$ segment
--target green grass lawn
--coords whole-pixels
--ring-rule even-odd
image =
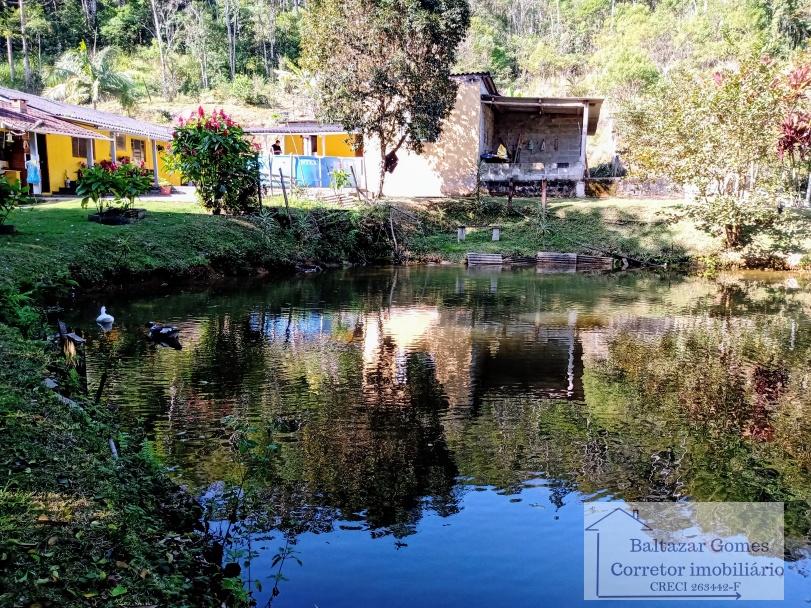
[[[469,201],[425,201],[410,204],[402,202],[413,211],[422,210],[442,228],[417,236],[411,245],[419,256],[459,260],[469,251],[530,255],[540,251],[619,254],[646,261],[669,262],[683,262],[688,259],[716,252],[720,246],[715,240],[697,230],[691,222],[672,218],[672,213],[681,202],[672,200],[611,199],[551,199],[546,220],[542,219],[538,199],[514,199],[512,214],[506,208],[506,199],[485,197],[477,208]],[[492,242],[490,229],[470,229],[465,242],[457,242],[455,226],[459,224],[502,225],[501,241]]]
[[[255,262],[256,251],[268,249],[267,240],[255,225],[243,219],[209,215],[196,203],[170,200],[158,201],[139,201],[138,205],[147,209],[148,215],[144,220],[126,226],[110,226],[89,222],[86,217],[92,210],[82,209],[78,201],[72,200],[37,205],[16,210],[7,222],[16,225],[17,235],[0,236],[0,274],[25,287],[62,280],[69,275],[85,283],[101,283],[112,275],[136,274],[158,269],[170,273],[187,271],[193,267],[209,265],[223,259],[242,260],[247,264]],[[283,251],[276,251],[280,256],[284,259]]]
[[[264,268],[327,263],[384,261],[390,253],[388,208],[363,204],[354,209],[329,208],[319,203],[290,197],[293,228],[285,227],[287,216],[280,196],[264,201],[277,210],[276,221],[266,225],[255,219],[209,215],[193,201],[172,199],[139,201],[149,214],[144,220],[127,226],[106,226],[87,221],[88,210],[82,208],[77,200],[45,203],[15,211],[8,220],[18,228],[15,236],[0,235],[0,274],[25,289],[43,289],[64,286],[69,278],[86,285],[158,274],[168,278],[188,274],[201,267],[229,273]],[[395,214],[399,244],[405,246],[412,261],[463,261],[465,254],[474,251],[530,256],[539,251],[553,251],[619,255],[651,263],[683,263],[720,252],[720,242],[699,231],[690,221],[672,216],[681,201],[628,199],[551,199],[546,219],[542,217],[538,199],[515,199],[512,211],[506,208],[506,198],[483,197],[479,203],[472,199],[394,200],[389,203],[410,213]],[[457,242],[456,225],[481,226],[496,224],[502,226],[501,241],[493,242],[487,228],[470,228],[465,242]]]

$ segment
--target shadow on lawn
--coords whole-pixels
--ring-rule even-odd
[[[622,209],[612,208],[609,215],[605,213],[606,209],[575,210],[570,204],[562,207],[557,207],[554,211],[567,210],[564,216],[553,214],[548,221],[549,233],[548,240],[569,245],[574,250],[585,252],[595,251],[630,257],[646,262],[660,262],[679,263],[688,261],[690,256],[687,248],[684,243],[678,242],[673,219],[663,217],[653,221],[640,220],[639,216]]]
[[[631,210],[618,207],[601,207],[580,208],[574,203],[553,203],[544,219],[538,200],[515,200],[512,210],[507,210],[505,200],[487,198],[477,202],[473,199],[445,201],[428,206],[428,213],[435,221],[432,233],[416,243],[418,251],[432,254],[432,249],[455,255],[470,250],[530,255],[543,250],[591,254],[598,253],[624,256],[647,263],[683,263],[690,259],[689,243],[680,238],[675,221],[665,216],[650,220]],[[473,226],[502,225],[502,237],[500,242],[490,242],[490,232],[486,230],[470,230],[466,241],[457,243],[455,226],[459,224]]]

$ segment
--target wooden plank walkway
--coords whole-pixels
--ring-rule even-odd
[[[542,268],[556,268],[574,271],[599,270],[614,270],[615,258],[608,257],[594,256],[571,253],[549,252],[538,252],[534,258],[512,257],[506,257],[501,254],[495,253],[469,252],[466,256],[467,266],[535,263]]]
[[[592,256],[573,253],[545,252],[538,252],[536,258],[538,264],[543,266],[554,267],[573,267],[577,270],[612,270],[614,267],[614,259],[610,257]]]
[[[469,266],[478,265],[503,265],[503,256],[500,254],[495,254],[471,252],[467,254],[467,263]]]

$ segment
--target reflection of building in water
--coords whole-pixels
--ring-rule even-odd
[[[585,363],[606,358],[609,338],[618,331],[633,331],[643,335],[658,335],[697,321],[690,317],[644,317],[622,314],[608,316],[573,310],[518,312],[505,316],[495,316],[468,306],[416,305],[395,306],[367,312],[352,311],[284,310],[279,313],[254,312],[250,318],[250,327],[271,341],[304,345],[313,341],[328,340],[351,343],[361,351],[363,365],[362,386],[371,403],[404,404],[410,355],[425,354],[451,408],[470,408],[491,397],[528,396],[537,399],[583,399],[582,376]]]
[[[582,398],[582,349],[577,313],[573,311],[544,318],[538,316],[533,322],[509,323],[476,322],[471,309],[426,307],[408,308],[393,307],[365,318],[363,347],[366,389],[378,388],[384,380],[397,384],[405,383],[407,355],[418,351],[427,354],[433,360],[437,380],[441,385],[451,407],[471,407],[486,393],[494,391],[503,394],[531,394],[541,398]]]
[[[575,326],[565,327],[540,327],[530,340],[513,338],[499,339],[495,348],[492,342],[475,342],[474,347],[474,357],[475,388],[473,398],[476,403],[491,391],[501,396],[514,396],[563,399],[581,399],[583,395],[582,382],[582,346]]]

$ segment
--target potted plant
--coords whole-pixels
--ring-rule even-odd
[[[106,168],[101,165],[96,165],[82,171],[78,179],[76,190],[77,195],[81,197],[81,202],[82,208],[86,208],[91,201],[96,209],[96,214],[87,216],[89,220],[101,223],[101,220],[109,206],[109,200],[105,198],[109,193],[111,188],[111,180],[110,173]]]
[[[8,217],[13,210],[23,204],[32,204],[36,202],[35,198],[29,195],[27,187],[23,187],[19,181],[10,182],[4,174],[0,178],[0,234],[12,234],[16,231],[14,225],[5,223]]]
[[[159,181],[160,194],[165,195],[171,195],[172,191],[172,184],[166,178],[161,178]]]
[[[82,197],[82,206],[86,207],[92,200],[97,212],[88,216],[88,220],[100,223],[117,225],[129,223],[134,220],[142,219],[146,214],[146,210],[133,208],[137,197],[147,193],[151,186],[151,177],[145,167],[127,163],[120,164],[112,161],[102,161],[97,165],[84,169],[77,182],[77,194]],[[112,201],[108,198],[109,194],[113,197]]]
[[[146,209],[135,209],[134,205],[137,198],[149,192],[152,186],[152,177],[149,171],[142,165],[136,165],[132,163],[122,163],[114,166],[112,173],[112,181],[111,188],[115,200],[130,218],[140,219],[146,216]]]

